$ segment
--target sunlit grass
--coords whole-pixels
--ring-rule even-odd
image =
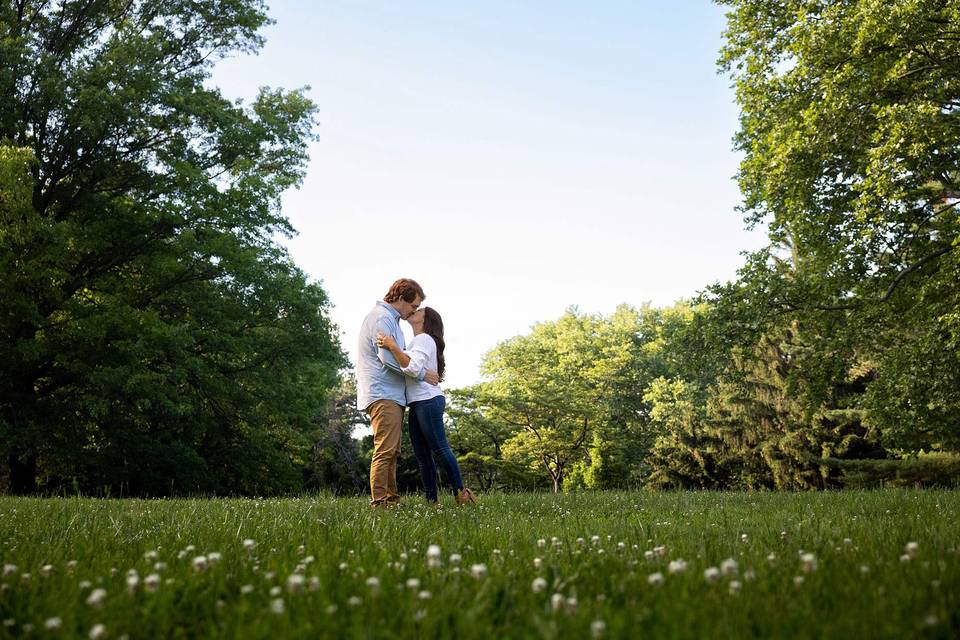
[[[0,622],[0,635],[83,637],[336,637],[715,637],[955,637],[960,628],[960,491],[885,491],[802,494],[774,493],[615,493],[487,495],[478,508],[456,508],[451,497],[439,510],[412,496],[397,509],[371,510],[363,499],[178,500],[0,499]]]

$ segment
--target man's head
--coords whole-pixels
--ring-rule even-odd
[[[395,281],[391,286],[384,298],[384,302],[392,305],[400,314],[401,318],[406,319],[417,310],[425,298],[425,294],[420,286],[416,281],[410,279],[402,278]]]

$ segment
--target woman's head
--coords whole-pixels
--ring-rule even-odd
[[[435,341],[437,348],[437,357],[438,367],[437,372],[441,380],[443,380],[445,367],[444,350],[445,346],[444,337],[444,329],[442,319],[439,313],[431,307],[422,307],[408,319],[416,332],[421,331],[431,336]]]

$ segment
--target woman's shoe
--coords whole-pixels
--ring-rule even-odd
[[[455,499],[458,505],[463,505],[469,503],[473,504],[477,504],[477,500],[476,497],[471,490],[467,488],[464,488],[456,493]]]

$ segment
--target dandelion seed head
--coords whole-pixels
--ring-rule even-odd
[[[532,581],[531,588],[534,593],[541,593],[546,590],[547,584],[546,580],[541,577],[537,577]]]

